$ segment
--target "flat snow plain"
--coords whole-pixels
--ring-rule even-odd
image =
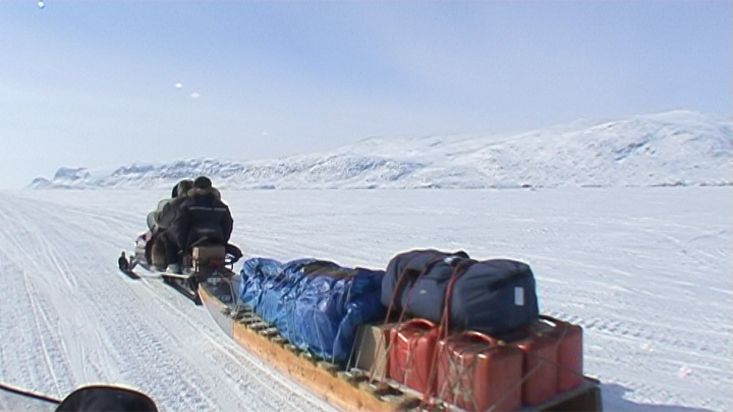
[[[733,188],[674,188],[647,188],[514,190],[405,190],[225,191],[224,198],[233,210],[236,225],[232,241],[240,245],[247,256],[265,256],[284,260],[308,256],[330,259],[341,264],[383,268],[394,254],[413,248],[463,249],[476,258],[509,257],[529,262],[535,273],[542,312],[581,324],[585,330],[585,372],[602,380],[606,411],[666,411],[733,410]],[[134,237],[144,229],[145,216],[166,191],[15,191],[0,194],[0,381],[61,397],[80,384],[102,382],[127,384],[147,392],[163,410],[329,410],[327,406],[229,341],[204,311],[151,277],[136,283],[117,273],[116,260],[121,249],[131,250]],[[0,410],[18,407],[0,391]]]

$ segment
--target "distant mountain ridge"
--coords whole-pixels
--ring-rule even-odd
[[[94,171],[83,168],[60,168],[52,179],[38,178],[29,184],[31,188],[96,189],[104,188],[127,189],[168,188],[181,179],[204,175],[210,176],[217,186],[230,189],[413,188],[495,188],[589,186],[594,187],[626,186],[733,185],[733,120],[691,111],[673,111],[597,123],[578,122],[514,134],[412,137],[408,138],[368,138],[332,151],[293,156],[270,160],[242,161],[207,159],[191,159],[159,164],[139,163],[122,166],[112,171]]]

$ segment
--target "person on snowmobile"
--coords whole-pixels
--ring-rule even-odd
[[[173,193],[175,197],[168,200],[158,212],[156,216],[156,222],[153,240],[153,246],[154,266],[163,271],[169,263],[177,263],[180,250],[171,231],[168,230],[177,215],[180,205],[187,197],[189,192],[193,187],[193,180],[182,180],[176,186]]]
[[[219,191],[213,187],[210,179],[204,176],[200,176],[194,180],[193,188],[177,209],[176,214],[168,230],[183,253],[177,255],[175,263],[169,263],[168,271],[175,273],[181,273],[181,255],[188,252],[194,245],[219,245],[226,246],[230,238],[233,227],[233,221],[231,213],[227,205],[221,201]]]
[[[193,187],[193,181],[189,179],[184,179],[179,182],[173,187],[170,198],[161,199],[158,203],[155,209],[148,213],[146,220],[149,231],[154,234],[158,225],[159,215],[168,203],[179,196],[179,193],[184,194]]]

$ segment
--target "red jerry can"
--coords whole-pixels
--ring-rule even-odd
[[[438,343],[438,359],[437,396],[453,405],[471,412],[490,410],[497,411],[512,411],[519,410],[521,406],[522,353],[516,346],[501,344],[493,338],[479,332],[470,331],[447,338]]]
[[[558,376],[557,357],[558,343],[556,338],[548,333],[543,333],[544,325],[539,323],[529,327],[529,336],[512,344],[521,350],[523,354],[522,379],[524,380],[522,386],[522,402],[524,406],[534,406],[544,403],[556,395],[557,391],[557,380]]]
[[[564,392],[579,386],[583,381],[583,350],[582,327],[547,316],[542,315],[541,319],[553,326],[552,330],[550,334],[557,342],[557,362],[558,366],[557,385],[557,392]]]
[[[389,377],[418,391],[433,393],[432,385],[429,385],[432,360],[434,351],[438,336],[438,329],[434,323],[423,319],[412,319],[401,324],[390,330],[390,344],[388,365]]]

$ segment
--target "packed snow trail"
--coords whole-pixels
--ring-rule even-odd
[[[585,372],[602,380],[606,410],[733,411],[733,214],[733,188],[650,188],[632,189],[353,191],[223,191],[236,219],[233,239],[248,256],[260,255],[284,260],[307,256],[331,259],[343,264],[383,268],[395,253],[420,246],[467,251],[475,258],[511,257],[529,262],[536,274],[541,311],[581,324],[585,330]],[[134,237],[143,229],[145,215],[167,191],[25,192],[4,192],[0,198],[0,311],[0,379],[59,397],[81,383],[105,381],[129,384],[144,390],[165,410],[311,410],[327,407],[234,345],[217,328],[206,312],[155,280],[131,281],[114,270],[119,250],[131,248]]]
[[[162,410],[317,410],[330,408],[263,365],[232,342],[217,328],[205,310],[195,306],[156,280],[132,281],[116,272],[116,257],[121,249],[129,247],[134,234],[140,231],[140,214],[54,204],[38,198],[32,199],[4,195],[0,207],[0,277],[2,284],[0,327],[3,336],[0,348],[0,380],[62,398],[80,384],[98,382],[127,384],[140,389],[152,397]]]

